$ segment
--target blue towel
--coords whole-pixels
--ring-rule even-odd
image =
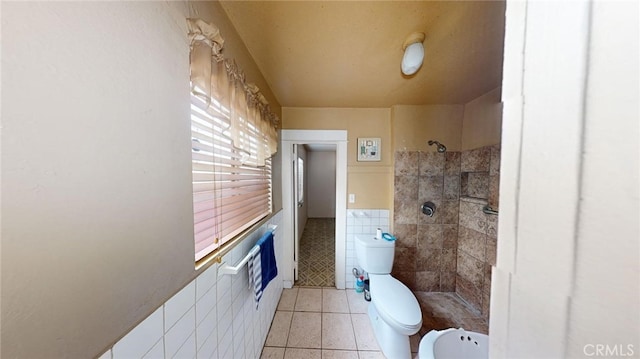
[[[269,231],[259,239],[256,245],[260,246],[261,268],[262,276],[261,280],[262,282],[262,291],[266,288],[269,282],[275,278],[278,274],[275,256],[274,247],[274,239],[272,231]]]

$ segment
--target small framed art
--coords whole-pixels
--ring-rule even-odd
[[[360,161],[380,161],[381,159],[380,151],[381,151],[381,138],[358,138],[357,145],[358,145],[357,152],[358,153],[357,160]]]

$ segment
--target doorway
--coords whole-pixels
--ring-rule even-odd
[[[305,170],[310,167],[306,154],[302,156],[304,165],[300,166],[299,156],[300,152],[317,152],[319,148],[331,149],[330,154],[335,162],[335,186],[334,193],[320,193],[325,197],[332,197],[330,204],[335,212],[332,223],[333,229],[332,243],[334,252],[331,259],[334,267],[334,286],[339,289],[345,289],[346,189],[347,131],[321,130],[281,130],[282,152],[283,224],[283,237],[285,254],[282,269],[284,286],[288,288],[292,287],[304,269],[301,260],[302,239],[307,219],[300,216],[307,216],[310,209],[313,216],[319,208],[304,207],[313,201],[313,193],[322,191],[300,191],[300,188],[310,187],[308,180],[303,180],[302,187],[298,182],[300,169]],[[318,254],[312,247],[304,249],[310,258]],[[316,232],[318,225],[307,229]],[[316,223],[321,227],[326,224]]]
[[[298,145],[296,150],[298,163],[296,167],[297,173],[294,179],[298,182],[293,186],[297,189],[297,208],[298,216],[296,222],[298,226],[296,233],[298,239],[296,248],[298,257],[295,281],[296,286],[335,287],[335,225],[336,209],[335,203],[336,183],[336,144],[310,143],[302,145]]]

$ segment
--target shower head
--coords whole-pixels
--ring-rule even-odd
[[[436,145],[437,145],[437,152],[442,153],[444,153],[446,150],[446,146],[437,141],[433,140],[429,140],[428,143],[429,146]]]

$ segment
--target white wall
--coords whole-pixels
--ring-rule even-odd
[[[335,208],[335,197],[334,195],[336,187],[335,177],[336,173],[336,153],[325,151],[310,151],[308,154],[308,159],[307,163],[308,167],[308,199],[309,205],[308,212],[308,216],[312,218],[335,218],[336,213]]]
[[[189,45],[185,18],[194,15],[219,25],[225,38],[225,54],[238,62],[247,73],[247,79],[258,84],[269,100],[274,97],[217,2],[179,2],[2,2],[2,154],[2,229],[2,357],[38,358],[49,357],[85,358],[98,356],[203,272],[194,270],[193,224],[190,154]],[[273,171],[280,171],[278,160]]]
[[[640,352],[640,290],[638,161],[639,39],[638,2],[575,1],[571,2],[508,1],[507,7],[503,93],[504,103],[501,174],[501,198],[497,266],[493,271],[490,333],[492,357],[501,358],[579,357],[612,355],[613,351],[619,356],[637,356]]]
[[[500,143],[502,118],[501,88],[499,87],[488,92],[469,102],[464,105],[464,114],[462,122],[461,151],[469,150]]]

